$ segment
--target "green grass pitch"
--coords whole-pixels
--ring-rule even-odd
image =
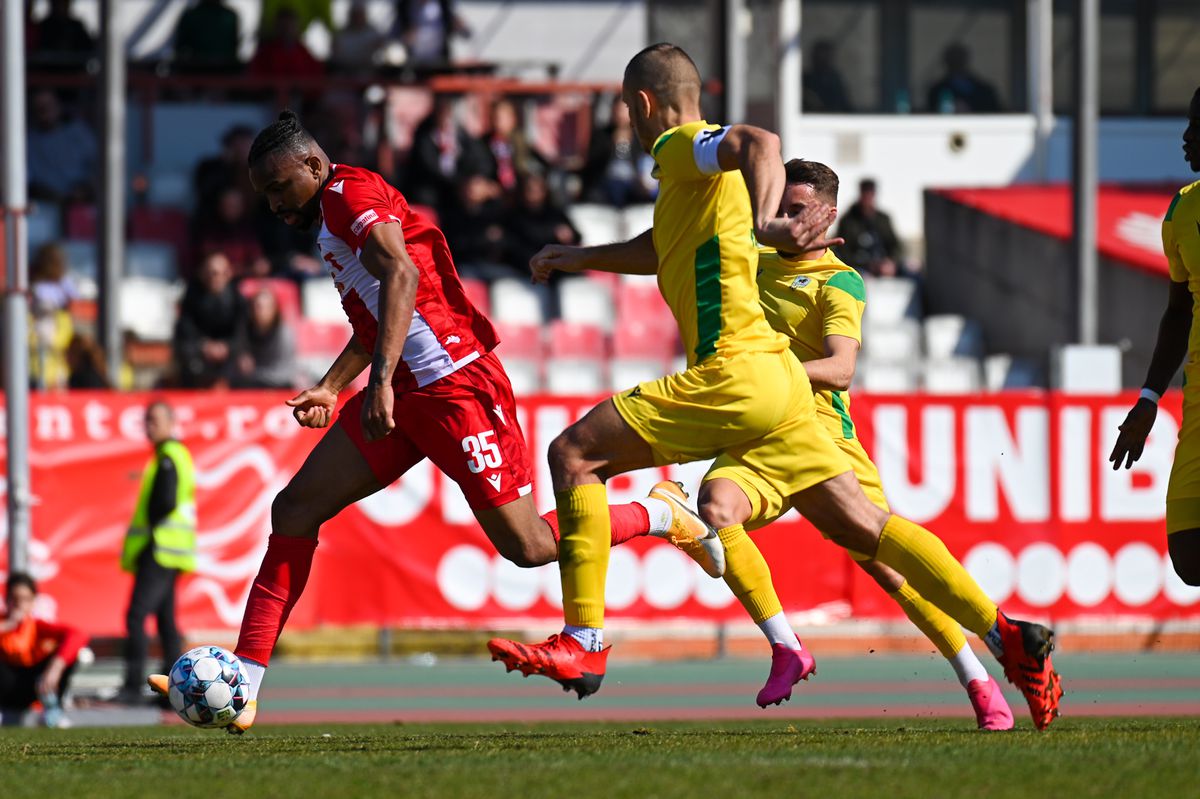
[[[1016,797],[1184,797],[1196,794],[1200,722],[1178,718],[1064,718],[1048,732],[979,733],[947,719],[565,724],[264,726],[241,738],[183,727],[56,730],[11,729],[0,732],[0,795],[7,797],[237,797],[437,797],[503,799],[562,797],[569,799],[683,797],[698,799],[757,797]]]

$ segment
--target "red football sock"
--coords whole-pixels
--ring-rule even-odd
[[[273,649],[290,613],[303,591],[308,578],[317,542],[316,538],[294,537],[272,534],[268,540],[268,548],[249,594],[235,651],[236,655],[267,666]]]
[[[637,537],[649,534],[650,524],[649,517],[645,508],[636,502],[623,505],[610,505],[611,545],[616,546]],[[550,527],[555,541],[559,541],[559,527],[557,510],[552,510],[542,516]]]

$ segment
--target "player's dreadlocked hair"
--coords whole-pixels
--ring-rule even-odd
[[[248,165],[252,166],[268,154],[285,152],[304,153],[313,145],[314,139],[302,126],[296,113],[290,110],[285,110],[279,114],[278,119],[262,130],[255,139],[248,154]]]

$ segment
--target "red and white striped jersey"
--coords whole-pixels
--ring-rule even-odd
[[[404,197],[378,174],[366,169],[334,164],[331,168],[332,175],[321,196],[322,225],[317,242],[339,292],[344,309],[360,344],[369,352],[375,351],[379,314],[379,281],[366,270],[359,257],[371,229],[380,223],[400,223],[410,259],[420,272],[413,316],[392,385],[399,391],[428,385],[494,349],[499,339],[489,320],[474,307],[465,294],[443,233],[425,217],[411,210]]]

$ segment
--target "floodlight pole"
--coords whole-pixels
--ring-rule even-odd
[[[99,314],[101,343],[104,349],[109,377],[114,386],[118,385],[123,358],[123,345],[120,332],[119,283],[125,259],[125,203],[126,193],[125,135],[126,129],[125,102],[126,67],[125,62],[125,41],[114,0],[101,0],[101,91],[102,146],[100,198],[100,305]]]
[[[0,69],[4,93],[0,121],[0,136],[3,140],[2,160],[3,198],[2,256],[5,263],[4,304],[4,385],[6,408],[8,565],[9,571],[27,571],[31,523],[30,514],[31,497],[29,451],[29,385],[27,304],[28,274],[25,216],[27,209],[26,132],[24,72],[24,3],[3,2],[0,20]]]
[[[1098,269],[1096,243],[1097,226],[1098,80],[1098,0],[1077,0],[1075,25],[1076,41],[1076,82],[1073,133],[1073,226],[1077,298],[1078,344],[1092,345],[1098,342]]]
[[[747,103],[747,57],[745,32],[743,28],[744,15],[748,13],[745,0],[724,0],[725,58],[725,100],[726,122],[732,124],[745,122]]]

